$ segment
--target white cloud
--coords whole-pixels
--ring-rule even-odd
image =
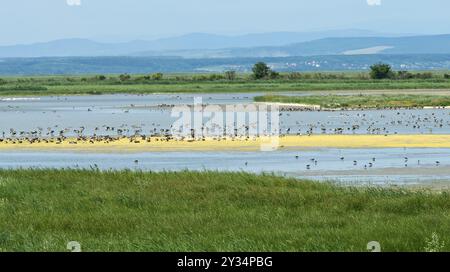
[[[367,4],[370,6],[380,6],[382,4],[381,1],[382,0],[367,0]]]
[[[67,5],[72,6],[81,6],[81,0],[66,0]]]

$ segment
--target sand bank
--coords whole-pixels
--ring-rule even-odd
[[[99,141],[78,140],[71,138],[66,139],[62,141],[53,140],[48,142],[43,141],[32,143],[26,140],[3,140],[0,144],[0,151],[23,150],[67,150],[90,151],[113,151],[136,152],[145,151],[147,152],[156,151],[251,151],[260,150],[262,146],[268,147],[274,146],[280,149],[313,148],[450,148],[450,135],[391,135],[387,136],[381,135],[315,135],[311,136],[283,136],[278,138],[271,138],[263,137],[251,139],[209,139],[193,141],[191,140],[168,140],[161,138],[152,138],[149,140],[137,140],[131,141],[127,138],[123,138],[111,141],[97,140]]]

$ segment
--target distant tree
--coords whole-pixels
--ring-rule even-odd
[[[102,81],[106,80],[106,76],[102,75],[98,75],[100,76],[97,76],[97,79],[101,81]]]
[[[263,62],[259,62],[255,64],[252,69],[253,73],[253,77],[256,79],[261,79],[269,77],[271,71],[270,67],[265,63]]]
[[[131,76],[127,74],[121,74],[119,77],[120,81],[126,81],[131,79]]]
[[[392,78],[393,76],[393,74],[391,66],[389,64],[379,63],[377,64],[375,64],[370,67],[371,70],[370,75],[372,79],[381,79]]]
[[[445,79],[450,79],[450,74],[444,74],[444,77]],[[0,84],[2,84],[0,83]],[[1,82],[1,81],[0,81]]]
[[[430,72],[425,72],[423,73],[418,73],[416,74],[416,78],[423,79],[429,79],[433,78],[433,74]]]
[[[1,78],[0,79],[0,85],[3,85],[7,83],[6,80],[5,80]]]
[[[156,81],[161,80],[162,80],[164,76],[162,73],[156,73],[151,76],[152,80],[158,80]]]
[[[398,71],[397,74],[397,78],[400,79],[410,79],[414,77],[414,75],[407,71]]]
[[[225,73],[225,77],[226,79],[231,81],[236,79],[237,75],[236,76],[236,71],[234,71],[230,70],[232,71],[226,71]]]

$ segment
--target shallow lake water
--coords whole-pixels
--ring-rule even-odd
[[[361,184],[372,183],[414,184],[438,181],[450,181],[450,149],[413,149],[392,148],[388,149],[313,149],[290,151],[260,152],[156,152],[146,153],[95,153],[73,152],[0,152],[0,168],[8,169],[25,168],[98,168],[103,170],[120,169],[163,171],[196,170],[241,171],[256,173],[273,173],[278,175],[319,180],[331,180],[347,182],[356,182]]]
[[[388,149],[321,149],[287,150],[263,153],[259,152],[203,152],[125,153],[24,152],[0,151],[0,168],[83,168],[98,167],[102,169],[130,169],[160,171],[167,170],[204,170],[243,171],[255,173],[265,172],[295,177],[322,180],[334,180],[359,184],[372,183],[416,184],[437,181],[450,181],[450,149],[413,149],[392,148]],[[170,116],[170,105],[193,104],[195,97],[202,97],[203,104],[245,104],[252,103],[254,97],[262,93],[241,94],[203,94],[199,95],[187,94],[74,96],[30,98],[0,98],[0,133],[8,137],[12,130],[26,133],[41,128],[44,132],[48,130],[66,130],[67,135],[74,134],[73,130],[85,127],[85,135],[115,134],[106,127],[129,128],[129,133],[133,135],[133,130],[140,130],[144,134],[167,128],[176,120]],[[423,110],[389,110],[297,112],[282,112],[280,118],[282,133],[291,134],[302,133],[325,134],[450,134],[450,109],[425,109]]]
[[[57,131],[67,129],[67,135],[73,134],[73,130],[83,127],[86,134],[114,134],[105,128],[127,128],[132,135],[137,128],[145,134],[164,129],[169,129],[176,119],[170,116],[171,108],[157,107],[163,105],[193,105],[195,97],[201,97],[204,104],[247,104],[252,102],[254,96],[263,95],[259,92],[250,94],[203,94],[195,95],[191,94],[169,95],[116,95],[51,97],[31,98],[24,99],[18,98],[6,98],[0,99],[0,133],[5,132],[6,137],[11,130],[29,132],[40,128],[45,131],[50,128]],[[344,134],[450,134],[450,109],[422,109],[420,110],[380,110],[316,112],[305,111],[295,112],[283,112],[280,117],[280,129],[283,134],[313,133],[318,134],[326,133],[333,134],[340,130]]]

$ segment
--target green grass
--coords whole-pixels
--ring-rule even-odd
[[[319,105],[323,108],[332,108],[330,109],[342,108],[418,108],[430,106],[433,107],[443,107],[450,106],[450,97],[439,95],[388,95],[384,94],[382,95],[333,95],[301,96],[284,96],[270,95],[255,97],[255,102],[267,102],[290,103],[298,104]]]
[[[214,80],[204,75],[165,75],[163,80],[144,79],[143,75],[134,75],[128,80],[122,81],[116,76],[109,76],[103,81],[94,76],[74,77],[55,76],[51,77],[16,77],[0,79],[0,95],[6,96],[23,95],[69,95],[125,93],[140,94],[163,93],[189,93],[264,92],[293,91],[338,90],[369,90],[392,89],[450,89],[450,79],[445,79],[441,74],[435,73],[431,78],[417,79],[370,80],[366,74],[356,73],[330,74],[313,74],[303,73],[300,78],[292,78],[287,74],[278,79],[270,80],[254,80],[245,74],[241,75],[235,80],[218,79]]]
[[[360,188],[346,188],[325,184],[281,178],[273,176],[257,176],[243,173],[189,172],[171,173],[109,172],[70,170],[0,170],[0,248],[4,251],[65,251],[67,242],[75,240],[81,243],[83,251],[365,251],[368,241],[379,241],[384,251],[423,251],[427,245],[426,241],[435,233],[445,245],[443,251],[450,251],[450,193],[414,192],[400,189]]]

